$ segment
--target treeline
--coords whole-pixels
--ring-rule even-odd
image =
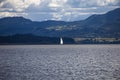
[[[120,38],[74,38],[74,40],[76,43],[77,44],[120,44]]]
[[[23,35],[19,34],[15,34],[17,35],[7,36],[0,36],[0,44],[60,44],[60,38],[58,37],[49,37],[37,36],[30,34],[21,34]],[[64,42],[64,44],[74,44],[75,43],[73,39],[71,38],[63,38]]]
[[[30,34],[15,34],[17,35],[5,36],[0,36],[0,44],[2,45],[4,45],[7,44],[5,45],[9,44],[7,45],[12,44],[39,44],[37,45],[42,44],[60,44],[60,37],[48,37],[38,36]],[[120,44],[120,38],[70,38],[62,37],[64,42],[64,44]]]

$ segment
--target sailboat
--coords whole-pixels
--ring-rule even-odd
[[[62,46],[63,43],[63,39],[61,37],[60,39],[60,43]]]

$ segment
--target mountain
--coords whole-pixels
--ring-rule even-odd
[[[2,36],[6,35],[23,34],[33,34],[38,36],[42,36],[57,37],[89,37],[107,37],[120,38],[120,8],[117,8],[117,9],[110,11],[105,14],[97,15],[96,14],[91,16],[84,20],[80,21],[67,22],[63,21],[51,21],[53,20],[39,22],[37,21],[32,21],[28,19],[26,19],[22,17],[8,17],[0,19],[0,35]]]
[[[51,31],[46,28],[48,28],[54,26],[61,26],[65,24],[67,22],[61,21],[52,21],[52,20],[40,22],[34,21],[32,21],[28,19],[26,19],[22,17],[7,17],[0,19],[0,35],[7,35],[22,34],[29,34],[27,33],[34,34],[44,36],[44,35],[48,36],[47,33],[50,32],[51,34]]]

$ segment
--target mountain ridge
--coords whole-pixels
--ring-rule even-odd
[[[38,22],[40,21],[33,21],[29,19],[27,19],[23,17],[8,17],[0,19],[0,35],[6,35],[23,34],[28,34],[28,33],[40,36],[44,36],[57,37],[120,37],[120,8],[117,8],[117,9],[110,11],[105,14],[96,15],[96,14],[91,16],[84,20],[78,21],[69,22],[63,21],[56,21],[52,20],[44,21]]]

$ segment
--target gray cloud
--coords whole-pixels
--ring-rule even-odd
[[[120,2],[120,0],[71,0],[67,2],[70,6],[76,8],[80,7],[84,8],[89,7],[95,7],[108,6],[118,6]]]
[[[0,0],[0,17],[15,16],[23,16],[27,18],[29,18],[33,20],[40,20],[38,21],[51,19],[56,20],[65,20],[67,21],[84,19],[93,14],[102,14],[110,10],[114,9],[118,7],[120,7],[120,0]]]

